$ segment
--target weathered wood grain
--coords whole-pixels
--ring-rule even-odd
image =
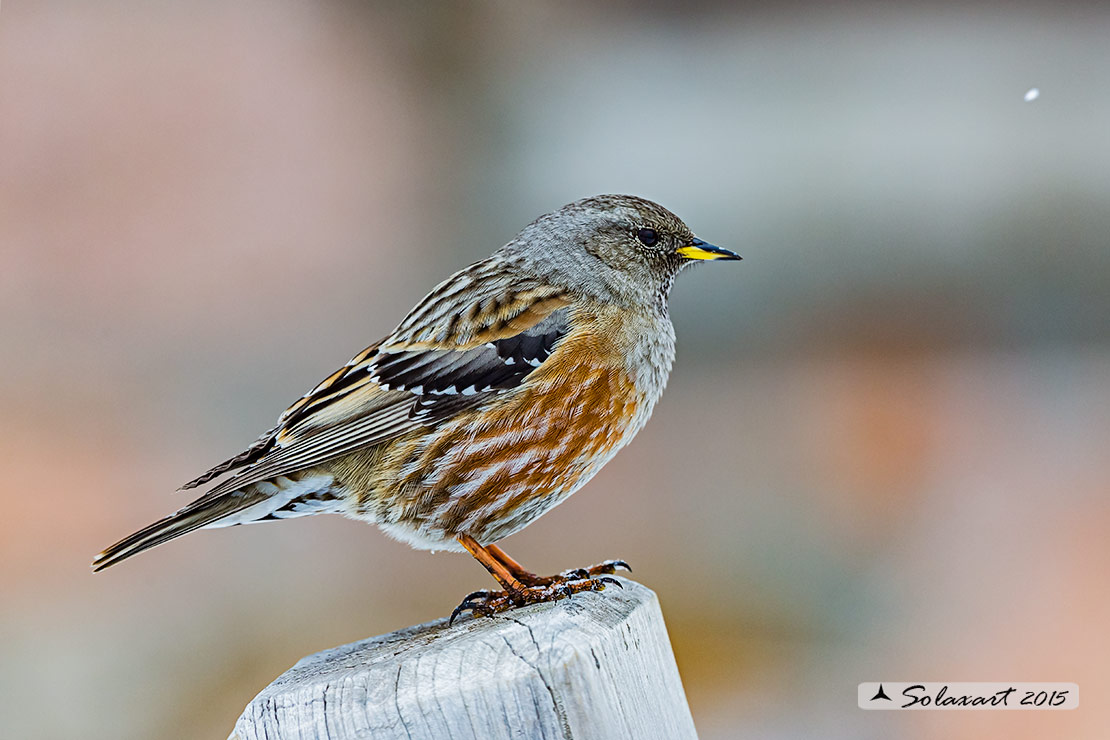
[[[304,657],[247,705],[231,737],[239,740],[327,738],[504,740],[527,738],[601,740],[660,738],[679,740],[697,738],[656,596],[652,591],[623,577],[624,589],[611,586],[604,591],[577,594],[571,599],[523,608],[488,618],[464,618],[451,627],[443,619]]]

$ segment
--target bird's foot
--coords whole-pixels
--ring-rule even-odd
[[[577,581],[596,578],[600,576],[612,574],[621,569],[631,572],[631,567],[624,560],[608,560],[589,567],[568,570],[553,576],[540,576],[524,571],[514,572],[514,576],[522,583],[527,586],[552,586]]]
[[[618,580],[607,576],[620,568],[631,570],[625,561],[611,560],[594,566],[566,571],[557,575],[544,577],[528,573],[516,575],[521,586],[500,591],[480,590],[469,594],[454,610],[449,620],[450,624],[463,612],[469,611],[476,615],[489,616],[526,605],[563,599],[584,591],[601,591],[610,583],[624,588]]]
[[[563,599],[583,591],[599,591],[604,589],[607,583],[612,583],[623,588],[619,581],[606,575],[595,578],[588,578],[564,581],[547,585],[527,586],[517,589],[497,591],[480,590],[469,594],[454,610],[449,621],[450,624],[463,612],[469,611],[477,615],[490,616],[526,605]]]

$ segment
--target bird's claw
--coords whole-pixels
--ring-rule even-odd
[[[631,572],[632,570],[630,566],[626,561],[618,559],[613,559],[585,568],[581,568],[565,571],[555,578],[562,577],[569,579],[579,579],[590,578],[615,573],[618,569],[622,569]]]
[[[549,577],[531,576],[518,577],[524,583],[528,585],[546,585],[557,582],[575,581],[595,578],[599,576],[612,574],[621,569],[631,572],[631,567],[626,561],[618,559],[611,559],[592,566],[564,571],[558,575]]]
[[[449,620],[449,625],[453,623],[460,614],[466,611],[470,611],[488,616],[494,613],[489,606],[490,601],[495,601],[503,592],[497,592],[483,589],[472,592],[465,597],[462,601],[453,611]]]

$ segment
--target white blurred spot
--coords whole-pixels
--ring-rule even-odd
[[[1035,100],[1039,97],[1040,93],[1039,88],[1033,87],[1026,92],[1024,96],[1024,102],[1031,102]]]

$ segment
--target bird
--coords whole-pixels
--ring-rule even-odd
[[[219,482],[183,508],[105,548],[91,563],[95,572],[194,530],[333,513],[375,524],[387,534],[418,549],[469,552],[494,578],[501,589],[474,591],[452,613],[488,614],[620,583],[607,575],[629,565],[618,559],[545,577],[529,572],[495,544],[514,534],[579,490],[644,427],[663,391],[675,357],[675,335],[667,304],[677,273],[696,262],[741,260],[741,256],[697,238],[681,219],[659,204],[632,195],[600,195],[579,200],[536,219],[490,256],[452,274],[420,301],[388,336],[364,349],[285,410],[275,425],[243,451],[186,483],[180,491]]]

